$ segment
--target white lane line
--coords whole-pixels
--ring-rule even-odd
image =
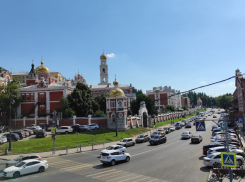
[[[136,182],[140,181],[145,180],[143,181],[147,180],[147,182],[149,182],[150,179],[152,182],[153,178],[145,176],[143,177],[145,178],[141,178],[137,180],[137,179],[133,181]]]
[[[111,171],[108,173],[106,172],[108,171],[104,172],[98,175],[98,174],[93,175],[95,176],[89,176],[92,178],[99,179],[103,180],[103,178],[107,178],[109,174],[109,176],[112,174],[116,173],[117,174],[121,172],[122,171]]]
[[[87,175],[87,177],[91,177],[96,175],[104,173],[105,172],[101,172],[99,173]],[[111,171],[115,171],[115,169],[111,169],[106,172]]]
[[[90,165],[84,165],[86,166],[83,165],[81,166],[77,166],[66,168],[62,168],[59,170],[65,171],[69,171],[78,170],[84,168],[92,169],[92,166]]]
[[[118,182],[118,174],[119,173],[114,173],[113,175],[111,172],[109,176],[100,177],[96,179],[102,179],[104,181],[108,182],[108,180],[106,179],[110,178],[108,179],[114,178],[114,181],[116,178]],[[124,177],[129,175],[127,174],[129,173],[125,172],[119,171],[120,175],[119,176],[124,176]]]
[[[143,176],[141,175],[137,175],[132,177],[131,177],[124,180],[120,180],[120,182],[123,182],[130,181],[135,178],[141,178]],[[125,178],[126,178],[126,177],[125,176]]]
[[[122,179],[120,178],[125,178],[125,176],[119,176],[121,177],[117,177],[116,180],[119,181]],[[127,176],[127,177],[136,175],[132,173],[128,173]],[[107,182],[114,182],[115,181],[114,177],[113,179],[107,180]]]

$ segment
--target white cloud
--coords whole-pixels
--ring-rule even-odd
[[[115,55],[114,53],[110,53],[112,54],[107,54],[107,57],[111,58],[116,56]]]
[[[231,83],[221,85],[221,87],[235,87],[235,82],[229,82]]]
[[[208,84],[204,81],[200,82],[201,86],[202,85]]]

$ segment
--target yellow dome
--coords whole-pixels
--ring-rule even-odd
[[[41,61],[41,66],[37,67],[36,70],[37,73],[50,73],[49,69],[47,67],[43,66],[43,61]]]
[[[199,98],[197,102],[199,102],[197,103],[201,102],[203,101]]]
[[[107,59],[106,55],[103,53],[100,57],[100,59]]]
[[[116,79],[115,80],[113,83],[114,85],[118,85],[118,83]]]
[[[109,96],[110,97],[124,97],[125,96],[123,91],[122,90],[118,88],[114,88],[114,89],[110,91]]]

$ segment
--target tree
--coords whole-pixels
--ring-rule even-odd
[[[97,110],[94,114],[93,116],[96,117],[106,117],[106,115],[103,111],[99,110]]]
[[[2,85],[0,88],[0,115],[9,117],[10,109],[10,96],[11,94],[14,101],[13,103],[12,101],[11,107],[12,111],[11,114],[13,118],[15,113],[16,113],[16,109],[17,109],[22,100],[19,96],[19,93],[18,88],[22,87],[18,83],[15,78],[13,81],[9,82],[8,83],[6,87],[5,85],[5,89]]]
[[[104,112],[105,114],[106,112],[106,99],[107,95],[106,94],[102,94],[100,95],[96,97],[95,96],[95,100],[99,105],[100,110]]]
[[[188,110],[188,108],[185,104],[183,107],[182,105],[182,109],[187,110]]]
[[[75,112],[70,108],[70,104],[68,100],[69,99],[67,99],[63,97],[62,96],[60,103],[60,107],[59,111],[62,112],[64,118],[68,118],[73,116],[74,114],[75,116]]]
[[[138,112],[138,111],[140,107],[140,103],[143,101],[145,101],[146,107],[148,111],[148,114],[155,115],[159,114],[158,113],[157,108],[155,106],[154,102],[150,97],[145,95],[143,93],[139,94],[136,98],[136,100],[131,101],[131,110],[134,115],[139,113]]]
[[[177,110],[175,106],[173,105],[168,105],[164,108],[166,109],[164,110],[170,112],[168,111],[172,112],[175,112]]]
[[[141,94],[143,94],[142,90],[140,90],[142,89],[138,90],[134,88],[133,89],[133,93],[136,93],[136,97]]]
[[[91,114],[92,116],[93,112],[93,105],[91,93],[90,89],[84,84],[79,82],[78,82],[76,87],[71,94],[67,97],[71,107],[74,112],[75,110],[76,116],[80,117],[84,117],[89,115]]]

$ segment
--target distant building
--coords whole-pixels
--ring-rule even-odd
[[[8,82],[12,81],[13,80],[11,75],[8,70],[3,70],[0,66],[0,86],[4,87],[4,89],[6,85],[7,87]]]
[[[21,86],[26,86],[26,81],[28,74],[28,72],[13,72],[15,73],[11,73],[11,76],[17,80],[15,81],[18,81],[19,82]]]
[[[87,85],[86,81],[82,75],[80,75],[79,71],[78,74],[74,76],[74,81],[72,78],[71,83],[73,86],[76,86],[78,82],[82,83],[86,85]]]
[[[202,100],[199,98],[197,102],[197,106],[202,106]]]
[[[155,105],[158,109],[159,112],[163,111],[167,105],[174,105],[177,109],[181,109],[182,104],[181,103],[181,97],[180,92],[179,90],[171,89],[171,87],[166,87],[168,86],[163,87],[159,86],[161,87],[153,87],[153,90],[150,90],[146,91],[146,95],[147,95],[152,98],[155,103]]]
[[[191,107],[190,99],[187,97],[181,97],[181,102],[182,106],[186,105],[188,108],[192,108]]]
[[[109,95],[110,91],[115,87],[109,83],[108,67],[107,62],[107,58],[105,54],[103,53],[100,57],[100,83],[97,85],[90,85],[89,87],[91,91],[92,95],[93,99],[94,98],[102,94],[104,94]],[[136,99],[136,93],[133,93],[133,87],[131,83],[129,86],[127,85],[118,84],[117,87],[121,89],[124,92],[125,96],[129,97],[131,100]]]

